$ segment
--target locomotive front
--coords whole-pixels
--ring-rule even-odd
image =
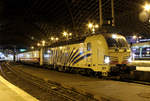
[[[117,75],[121,73],[129,73],[129,72],[134,70],[137,68],[134,66],[128,65],[131,61],[132,60],[131,57],[131,51],[125,38],[126,37],[121,36],[123,35],[115,34],[107,34],[109,35],[104,35],[106,41],[108,46],[108,56],[105,56],[104,62],[108,64],[109,64],[110,68],[110,74],[113,75]]]

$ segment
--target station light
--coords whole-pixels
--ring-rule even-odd
[[[97,24],[96,23],[95,28],[99,28],[99,25]]]
[[[40,43],[37,43],[37,46],[40,46]]]
[[[42,44],[45,44],[45,40],[44,41],[43,39]]]
[[[45,46],[45,42],[46,43],[44,39],[42,42],[42,46]]]
[[[68,34],[65,30],[63,33],[64,36],[67,36]]]
[[[145,11],[150,11],[150,4],[147,3],[143,6]]]
[[[100,28],[99,27],[99,25],[98,24],[88,23],[87,25],[89,30],[93,33],[95,33],[96,29]]]
[[[88,28],[92,28],[93,26],[92,22],[91,24],[90,22],[88,25]]]
[[[54,37],[51,37],[52,42],[54,39]]]
[[[73,33],[69,33],[70,37],[72,34]]]
[[[56,41],[60,40],[58,39],[60,38],[56,38]]]
[[[71,35],[72,37],[72,33],[69,33],[65,31],[61,34],[63,34],[63,36],[67,38],[67,41]]]
[[[135,35],[134,34],[133,39],[136,39],[138,37]]]
[[[139,40],[140,39],[143,37],[139,36]]]
[[[31,49],[34,49],[34,46],[31,46]]]
[[[94,29],[93,27],[92,32],[95,32],[95,28]]]

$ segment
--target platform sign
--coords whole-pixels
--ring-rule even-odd
[[[19,49],[20,52],[24,52],[28,50],[25,49]]]

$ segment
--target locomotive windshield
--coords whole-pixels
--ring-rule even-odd
[[[106,37],[105,35],[106,42],[107,40],[108,47],[119,47],[117,48],[124,47],[128,47],[128,44],[124,37],[120,35],[107,35]]]

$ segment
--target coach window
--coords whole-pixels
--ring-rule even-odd
[[[91,49],[91,43],[87,43],[87,51],[90,51]]]

